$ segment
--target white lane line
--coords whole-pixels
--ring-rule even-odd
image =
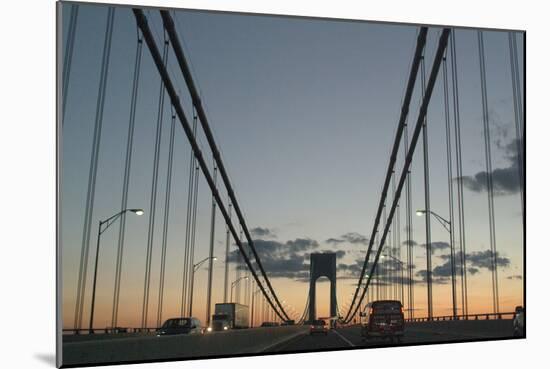
[[[336,329],[332,329],[332,331],[349,345],[351,346],[349,347],[355,347],[355,345],[350,341],[338,332]]]

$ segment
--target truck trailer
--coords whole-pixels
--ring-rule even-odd
[[[212,316],[210,331],[220,331],[232,329],[238,329],[249,328],[249,311],[248,306],[236,303],[217,303],[215,306],[215,312]]]

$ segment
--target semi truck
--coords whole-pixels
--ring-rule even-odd
[[[241,329],[249,327],[249,311],[248,306],[236,303],[217,303],[215,306],[215,312],[212,316],[211,325],[207,331],[220,331],[234,329]]]

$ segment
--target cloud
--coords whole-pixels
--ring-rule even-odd
[[[511,275],[506,277],[508,278],[506,279],[513,280],[521,280],[523,279],[522,275]]]
[[[255,227],[250,230],[251,236],[254,237],[258,237],[262,238],[265,237],[272,238],[276,238],[276,235],[271,229],[262,227]]]
[[[438,241],[434,241],[436,242],[431,242],[431,247],[432,253],[450,248],[449,244],[448,242]],[[426,248],[426,244],[421,244],[420,246],[424,248]]]
[[[448,276],[444,276],[436,275],[434,272],[437,267],[432,270],[432,284],[446,284],[450,282],[450,278]],[[423,269],[416,272],[416,275],[420,277],[421,278],[421,282],[427,282],[427,270]]]
[[[369,243],[369,239],[365,236],[356,232],[349,232],[337,238],[330,238],[325,241],[327,243],[334,244],[347,243],[357,245],[368,245]]]
[[[493,187],[493,191],[495,195],[504,195],[513,194],[519,192],[520,186],[518,166],[517,140],[515,139],[503,147],[505,157],[508,162],[508,166],[501,168],[497,168],[492,171]],[[471,176],[464,176],[456,178],[457,181],[462,181],[465,187],[474,192],[480,193],[486,191],[487,191],[487,171],[481,171]]]
[[[403,245],[407,245],[411,244],[409,245],[414,246],[418,245],[416,241],[412,240],[406,240],[402,242]]]
[[[484,251],[478,251],[470,253],[467,253],[465,259],[467,263],[466,268],[469,275],[474,275],[478,273],[483,269],[492,270],[492,259],[494,254],[489,249]],[[444,262],[443,264],[435,266],[432,270],[432,282],[435,284],[445,284],[450,282],[450,278],[452,275],[452,268],[450,254],[444,254],[439,256]],[[498,251],[496,254],[497,266],[500,268],[506,268],[510,266],[510,259],[503,256],[499,256]],[[455,270],[456,276],[462,275],[462,267],[460,262],[462,254],[460,252],[455,255]],[[424,283],[427,281],[427,272],[426,268],[421,270],[417,271],[416,275],[420,277]]]
[[[465,253],[465,258],[467,265],[467,269],[469,273],[473,274],[477,273],[479,269],[483,269],[492,270],[493,268],[492,264],[493,254],[491,250],[485,250],[483,251],[477,251],[470,253]],[[496,251],[496,263],[498,268],[506,268],[510,266],[511,262],[509,258],[501,255]],[[460,265],[460,260],[462,260],[462,253],[458,251],[455,255],[455,260],[457,273],[461,272]],[[450,263],[450,254],[445,254],[438,256],[442,259]]]
[[[474,252],[466,255],[466,260],[470,262],[472,266],[480,268],[485,268],[490,270],[494,270],[492,263],[493,256],[496,256],[496,266],[505,268],[509,266],[511,262],[509,258],[503,256],[499,256],[499,253],[494,254],[489,250],[484,250],[486,251]]]
[[[309,277],[309,253],[316,250],[320,244],[315,240],[307,238],[297,238],[297,239],[281,242],[273,240],[254,239],[254,245],[264,268],[269,276],[275,278],[293,278],[298,280]],[[238,249],[232,251],[229,256],[228,262],[236,264],[239,260],[240,252]],[[246,251],[249,248],[246,242],[242,244]],[[342,252],[337,252],[337,257],[342,257]],[[241,265],[242,270],[247,266]],[[252,265],[256,266],[255,261]]]

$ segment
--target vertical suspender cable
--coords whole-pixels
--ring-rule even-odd
[[[127,204],[133,147],[136,106],[141,66],[141,61],[143,41],[139,29],[137,29],[137,41],[131,98],[127,141],[125,161],[125,169],[123,181],[121,207],[121,211],[127,208]],[[126,213],[123,212],[120,219],[118,241],[113,300],[113,304],[111,322],[113,328],[117,326],[120,288],[125,232]]]
[[[423,148],[424,180],[425,210],[426,250],[426,261],[427,271],[426,275],[427,281],[427,300],[428,320],[432,320],[433,314],[432,285],[432,271],[431,256],[432,252],[431,245],[431,224],[430,201],[429,163],[428,137],[427,124],[427,114],[426,114],[423,121],[423,127],[422,131],[423,135]],[[421,63],[422,98],[423,96],[424,98],[426,85],[425,76],[425,61],[423,56]]]
[[[387,297],[387,260],[388,258],[386,257],[383,263],[381,263],[381,272],[383,284],[382,287],[382,299],[386,299]],[[384,204],[383,211],[383,228],[386,228],[387,222],[387,211],[386,204]],[[383,253],[385,250],[385,255],[387,256],[387,248],[385,242],[380,244],[379,243],[379,248],[381,248]]]
[[[172,181],[173,163],[174,150],[175,128],[176,116],[172,105],[170,105],[171,109],[171,121],[169,137],[169,149],[167,173],[165,193],[163,228],[161,252],[161,258],[158,301],[157,314],[157,327],[160,327],[162,323],[165,277],[166,252],[167,246],[170,208],[171,190]]]
[[[380,300],[381,299],[380,282],[380,272],[381,264],[377,264],[375,268],[376,288],[376,300]],[[378,233],[376,233],[375,240],[377,247],[378,250],[380,248],[379,239]]]
[[[230,233],[229,226],[226,225],[226,238],[225,259],[224,282],[224,303],[228,303],[229,271],[229,267],[230,247],[229,249],[230,243]],[[231,219],[231,211],[232,205],[230,201],[228,205],[229,218]]]
[[[75,329],[80,329],[82,322],[83,305],[84,301],[86,284],[91,226],[94,204],[97,169],[103,117],[103,112],[108,73],[111,45],[115,9],[109,6],[108,10],[101,68],[96,110],[94,130],[90,163],[86,201],[83,231],[81,252],[75,309],[74,324]]]
[[[413,266],[413,247],[412,216],[412,207],[411,184],[411,172],[409,169],[407,173],[406,188],[406,234],[407,258],[408,280],[408,303],[409,319],[412,319],[414,315],[414,289]],[[404,128],[404,151],[405,157],[408,150],[408,123]]]
[[[465,228],[464,205],[464,200],[462,162],[462,151],[459,100],[457,70],[456,45],[455,30],[451,30],[451,41],[450,45],[451,55],[452,86],[453,102],[453,112],[455,135],[456,165],[457,191],[457,196],[458,212],[460,261],[461,285],[462,315],[468,315],[467,271],[466,264],[466,245]]]
[[[199,184],[199,164],[197,160],[195,160],[195,170],[193,188],[193,202],[192,207],[191,230],[190,245],[189,260],[189,264],[188,266],[189,270],[193,270],[194,266],[194,257],[196,237],[197,211],[198,204]],[[191,315],[191,302],[192,296],[188,294],[188,301],[189,315]],[[194,109],[194,116],[195,126],[198,119]],[[194,283],[191,279],[188,283]],[[192,275],[194,278],[194,271]]]
[[[160,154],[160,149],[162,134],[162,126],[164,107],[164,102],[165,90],[163,82],[161,78],[159,93],[157,118],[156,135],[154,150],[153,172],[150,198],[148,235],[145,266],[144,291],[143,296],[142,310],[141,327],[145,328],[148,323],[149,295],[150,287],[152,255],[154,235],[156,204],[158,177],[158,170]],[[167,63],[169,42],[165,35],[163,58],[164,67]]]
[[[213,265],[213,260],[215,229],[216,205],[216,201],[214,196],[212,196],[211,222],[210,233],[209,255],[208,268],[208,283],[207,290],[206,323],[207,326],[210,326],[211,312],[211,301],[212,287]],[[217,167],[214,161],[214,175],[213,173],[214,180],[214,184],[216,184],[217,176]]]
[[[62,103],[62,125],[64,125],[65,110],[68,93],[68,89],[71,69],[74,44],[77,22],[79,7],[78,3],[71,5],[71,11],[69,21],[69,25],[67,34],[67,38],[64,56],[63,72]]]
[[[239,252],[236,267],[236,280],[238,280],[241,278],[241,274],[242,264],[243,263],[242,258],[242,256]],[[240,292],[241,292],[240,286],[240,282],[238,282],[235,287],[235,293],[236,297],[235,301],[238,303],[241,303],[241,296]],[[242,242],[243,232],[242,227],[239,234],[239,238]]]
[[[483,120],[485,148],[486,174],[488,197],[489,223],[491,254],[492,283],[493,287],[493,307],[494,313],[499,313],[498,272],[495,229],[494,198],[494,193],[492,172],[491,144],[487,95],[485,59],[483,35],[482,31],[478,31],[478,38],[479,58],[482,98]]]
[[[180,310],[180,316],[184,316],[186,309],[188,278],[189,280],[189,258],[192,217],[192,204],[193,204],[195,165],[195,156],[192,148],[191,147],[190,155],[189,172],[187,205],[184,250],[184,260],[182,278],[182,290]],[[194,137],[196,134],[197,122],[194,115],[193,122],[192,132]]]
[[[520,92],[521,90],[519,80],[519,70],[517,56],[517,52],[516,37],[514,32],[510,31],[508,34],[510,54],[511,76],[513,95],[516,135],[517,164],[522,216],[522,223],[524,220],[525,205],[524,190],[524,179],[523,156],[523,147],[522,126],[523,110]]]
[[[456,280],[454,230],[454,196],[452,170],[452,152],[451,133],[450,122],[448,82],[447,61],[446,56],[442,63],[443,69],[444,95],[445,117],[446,150],[447,166],[448,188],[449,221],[449,231],[450,253],[452,293],[453,315],[453,319],[456,318],[457,313],[456,308]]]

